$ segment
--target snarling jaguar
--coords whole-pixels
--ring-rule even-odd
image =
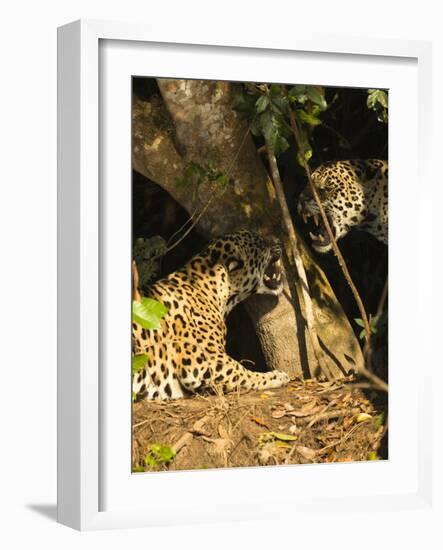
[[[287,374],[275,370],[263,373],[250,371],[225,352],[227,330],[225,319],[234,306],[253,293],[278,295],[283,291],[281,248],[275,241],[268,241],[255,233],[244,230],[218,238],[190,260],[184,267],[153,284],[149,291],[149,296],[163,303],[169,309],[157,330],[148,330],[133,321],[133,354],[146,354],[147,360],[144,367],[133,376],[133,391],[139,399],[173,399],[183,397],[197,392],[219,388],[223,391],[262,389],[280,387],[289,381]]]
[[[386,245],[388,241],[388,162],[383,160],[371,159],[369,160],[349,160],[330,162],[321,165],[312,174],[312,179],[317,189],[323,206],[336,240],[342,238],[352,229],[359,229],[367,232]],[[317,252],[325,253],[332,249],[332,245],[325,227],[321,220],[320,212],[309,185],[301,193],[297,207],[298,212],[306,223],[310,217],[314,224],[310,235],[313,247]]]

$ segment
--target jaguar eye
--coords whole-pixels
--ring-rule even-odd
[[[244,263],[242,260],[238,260],[235,258],[230,258],[226,263],[228,271],[231,272],[235,271],[243,267]]]

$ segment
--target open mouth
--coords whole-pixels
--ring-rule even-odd
[[[312,245],[316,249],[322,249],[331,245],[331,240],[329,237],[328,233],[320,215],[318,214],[312,214],[304,211],[300,213],[303,221],[307,226]],[[335,231],[334,226],[328,216],[329,224],[331,228],[335,237]]]
[[[282,287],[282,273],[283,271],[281,259],[281,252],[279,248],[278,251],[274,252],[265,270],[263,280],[264,286],[270,290],[276,291]]]

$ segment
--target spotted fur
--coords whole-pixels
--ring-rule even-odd
[[[225,349],[227,332],[225,318],[234,306],[253,293],[279,295],[282,290],[281,248],[276,243],[266,241],[256,234],[248,231],[241,231],[218,239],[212,243],[201,253],[192,258],[184,267],[151,286],[149,295],[166,305],[169,311],[162,320],[160,330],[147,330],[133,322],[133,350],[135,354],[147,354],[149,359],[144,368],[133,376],[133,390],[139,399],[174,399],[217,386],[223,391],[275,388],[286,384],[289,379],[285,373],[278,371],[259,373],[250,371],[228,355]]]
[[[320,166],[313,172],[312,179],[318,190],[321,201],[337,240],[343,237],[352,229],[364,230],[386,245],[388,240],[388,161],[371,159],[373,160],[352,160],[329,162]],[[319,219],[319,210],[309,186],[300,195],[298,206],[298,213],[305,217],[313,217]],[[311,234],[313,247],[319,252],[325,253],[333,248],[323,225],[320,221],[318,230]]]

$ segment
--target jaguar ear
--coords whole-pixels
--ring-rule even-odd
[[[234,258],[233,256],[226,261],[226,266],[228,270],[229,274],[237,270],[243,268],[244,264],[243,260]]]
[[[238,268],[240,264],[241,263],[237,260],[233,258],[227,262],[227,268],[229,272],[231,272]]]

